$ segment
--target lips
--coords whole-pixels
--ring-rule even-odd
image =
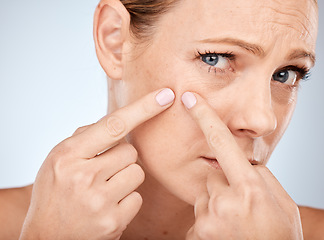
[[[208,156],[201,156],[202,159],[208,162],[208,164],[214,168],[219,169],[221,169],[221,167],[218,162],[216,158]],[[261,164],[260,163],[259,161],[252,159],[247,160],[249,161],[252,166],[257,165]]]
[[[261,163],[258,161],[253,159],[249,159],[249,161],[251,164],[252,165],[258,165]]]
[[[212,167],[216,169],[221,169],[221,168],[217,160],[218,159],[203,156],[201,158],[205,161]]]

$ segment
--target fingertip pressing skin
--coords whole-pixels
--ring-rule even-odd
[[[155,98],[156,100],[159,104],[159,105],[164,106],[169,104],[173,102],[175,98],[175,94],[174,93],[171,89],[167,88],[165,89],[164,89],[157,94]]]
[[[196,105],[197,101],[197,99],[193,93],[189,92],[185,92],[182,96],[181,101],[182,99],[183,104],[185,105],[187,109],[190,109]]]

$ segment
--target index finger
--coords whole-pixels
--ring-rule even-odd
[[[75,146],[73,152],[76,157],[87,158],[92,158],[101,152],[112,146],[127,135],[129,132],[142,123],[152,118],[165,110],[171,106],[174,100],[175,96],[172,90],[167,88],[152,92],[129,105],[119,109],[111,114],[106,116],[91,126],[81,133],[70,138],[69,141]]]
[[[190,92],[185,92],[182,97],[182,101],[187,108],[190,114],[200,127],[205,135],[210,148],[221,167],[230,185],[231,184],[240,183],[247,174],[254,170],[252,166],[246,158],[245,160],[245,155],[237,144],[231,132],[208,103],[202,98],[198,94],[194,94]]]

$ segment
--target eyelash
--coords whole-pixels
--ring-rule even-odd
[[[229,60],[230,61],[235,61],[236,56],[232,53],[234,52],[227,52],[221,53],[209,51],[204,51],[206,52],[202,53],[201,52],[197,50],[196,57],[197,59],[198,57],[201,61],[201,58],[207,55],[217,55],[225,58]],[[214,70],[215,73],[222,72],[222,73],[226,70],[224,69],[220,69],[216,67],[210,66],[209,67],[208,72],[211,72],[209,71]]]
[[[310,79],[311,74],[310,70],[306,67],[300,67],[292,65],[285,67],[275,72],[278,72],[288,70],[294,71],[297,73],[298,79],[299,80],[301,80],[306,81]],[[231,61],[235,61],[236,57],[234,53],[232,52],[219,53],[211,51],[206,51],[203,53],[197,50],[197,52],[196,57],[200,59],[205,56],[208,55],[212,55],[212,54],[220,56],[226,58]],[[210,66],[208,72],[210,72],[212,68],[215,72],[216,73],[217,68],[212,66]],[[220,69],[219,71],[224,71]]]
[[[235,54],[234,56],[233,52],[231,52],[219,53],[210,51],[206,51],[203,53],[201,53],[201,52],[197,50],[197,57],[203,57],[204,55],[213,54],[228,58],[230,60],[235,60]]]
[[[278,72],[285,70],[289,70],[294,71],[297,73],[298,79],[299,80],[306,81],[310,79],[311,74],[310,70],[306,67],[300,67],[291,65],[286,67],[285,67],[277,71]]]

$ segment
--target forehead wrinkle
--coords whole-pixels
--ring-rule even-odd
[[[298,29],[291,24],[273,20],[268,20],[269,23],[273,23],[289,27],[295,30],[303,35],[308,35],[311,36],[310,32],[307,26],[308,26],[312,25],[310,19],[306,16],[304,12],[298,9],[288,8],[287,6],[286,12],[284,12],[276,8],[269,6],[263,8],[269,9],[282,16],[289,16],[293,18],[295,24],[297,20],[297,22],[302,28],[304,31]],[[302,21],[300,16],[302,16],[303,17],[305,21]]]
[[[274,20],[268,20],[267,23],[271,24],[271,23],[275,26],[275,25],[279,25],[290,28],[296,31],[297,32],[302,33],[300,34],[304,34],[303,32],[299,30],[295,27],[292,25],[288,23],[285,23]],[[307,29],[306,31],[308,32],[308,36],[309,35],[309,31]],[[273,28],[275,29],[275,27]]]

